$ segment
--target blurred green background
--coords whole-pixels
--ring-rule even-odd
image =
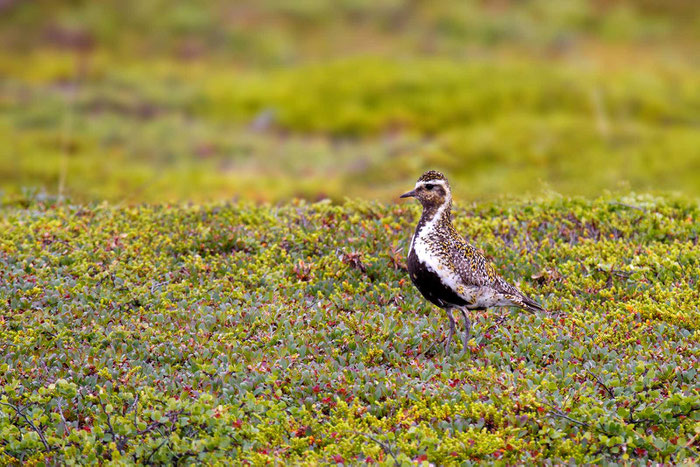
[[[391,200],[411,186],[425,168],[445,170],[463,201],[555,191],[592,196],[605,189],[681,191],[697,197],[700,191],[700,3],[696,0],[373,0],[139,1],[135,0],[69,1],[0,0],[0,189],[5,200],[34,196],[66,196],[77,202],[170,202],[236,199],[279,202],[293,197],[341,199],[346,196]]]

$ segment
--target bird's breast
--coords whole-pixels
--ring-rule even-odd
[[[407,264],[411,280],[416,287],[424,297],[437,306],[444,308],[465,305],[467,302],[454,291],[450,286],[446,285],[439,273],[434,270],[435,269],[419,259],[415,249],[409,255]]]
[[[453,306],[461,306],[466,304],[465,296],[469,294],[455,270],[449,263],[450,257],[434,244],[434,238],[426,238],[422,232],[417,232],[414,238],[413,245],[409,252],[407,264],[410,276],[413,283],[426,298],[440,307]]]

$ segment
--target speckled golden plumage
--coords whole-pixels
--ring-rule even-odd
[[[429,301],[446,310],[450,321],[450,331],[446,345],[447,352],[455,329],[452,310],[458,308],[461,312],[465,323],[464,346],[466,351],[470,324],[466,310],[485,309],[494,306],[515,306],[531,311],[539,311],[543,308],[497,274],[494,268],[478,250],[463,239],[453,226],[451,213],[452,201],[450,186],[444,175],[436,171],[428,171],[419,178],[413,191],[406,193],[401,197],[416,197],[423,205],[423,212],[410,245],[408,260],[409,274],[414,284]]]

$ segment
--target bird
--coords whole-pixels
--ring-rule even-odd
[[[455,331],[455,321],[452,310],[459,309],[464,320],[463,353],[467,351],[471,325],[467,311],[485,310],[491,307],[518,307],[530,312],[546,311],[544,307],[499,276],[495,269],[479,251],[459,235],[452,222],[452,195],[449,182],[443,174],[434,170],[428,170],[418,179],[413,190],[403,194],[399,198],[415,198],[421,203],[423,211],[411,240],[407,261],[407,267],[412,283],[427,300],[446,311],[450,328],[444,351],[449,357],[449,350]]]

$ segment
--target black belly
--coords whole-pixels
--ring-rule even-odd
[[[407,266],[412,282],[426,299],[441,308],[447,308],[455,306],[464,306],[468,303],[442,282],[438,275],[427,268],[423,263],[419,261],[415,253],[412,249],[408,257]]]

